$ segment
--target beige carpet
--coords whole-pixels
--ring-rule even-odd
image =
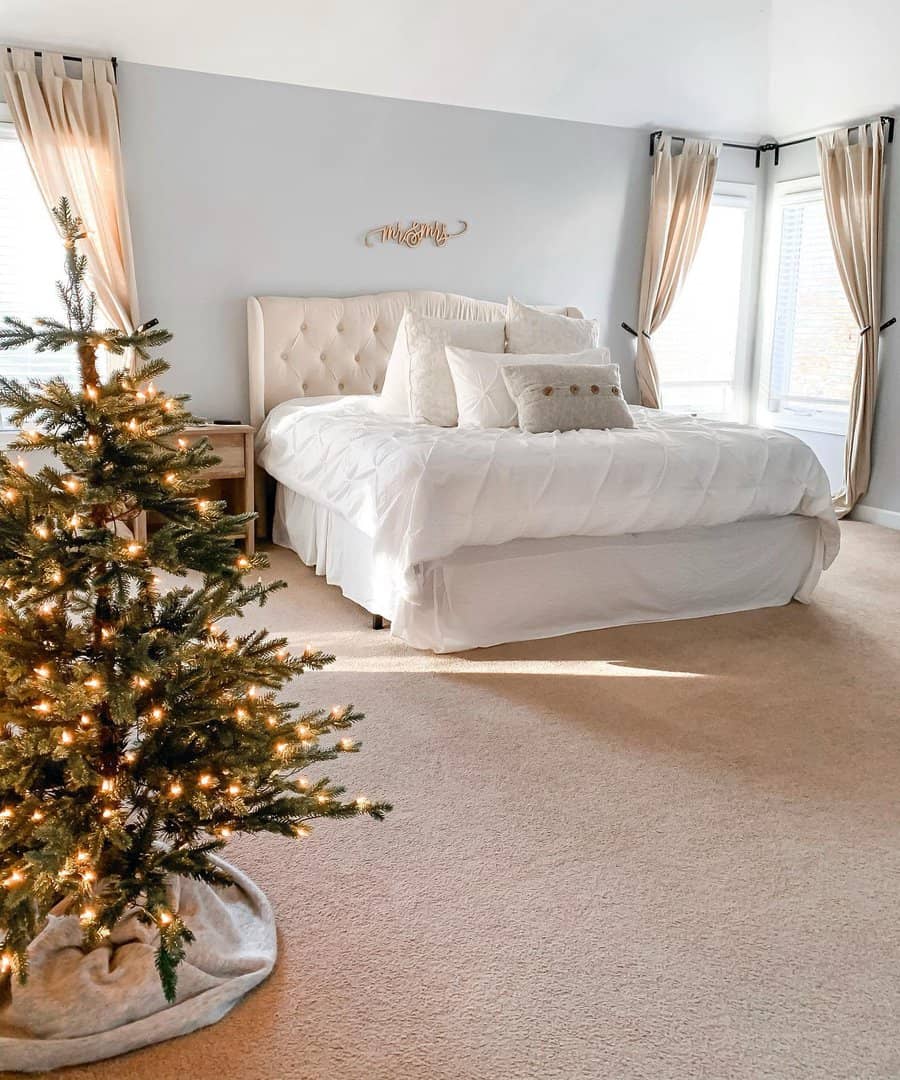
[[[812,604],[697,621],[611,630],[445,657],[416,653],[369,629],[366,616],[282,550],[273,552],[274,570],[292,584],[264,613],[267,625],[338,653],[334,669],[301,680],[304,699],[324,705],[351,700],[367,710],[363,755],[340,764],[353,792],[389,795],[398,807],[387,823],[331,823],[302,844],[248,839],[234,845],[233,857],[268,892],[278,915],[282,953],[274,976],[219,1025],[175,1042],[64,1075],[111,1080],[306,1078],[310,1080],[557,1080],[657,1078],[897,1078],[900,1067],[900,534],[850,522],[843,551]]]

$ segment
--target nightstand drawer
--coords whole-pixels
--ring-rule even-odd
[[[245,454],[244,437],[239,434],[223,434],[214,432],[208,435],[212,452],[220,459],[219,463],[209,468],[206,472],[210,479],[233,477],[242,477],[245,473]]]

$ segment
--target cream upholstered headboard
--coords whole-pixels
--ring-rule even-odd
[[[504,319],[507,305],[446,293],[423,291],[381,293],[344,298],[249,297],[248,302],[248,328],[251,423],[258,426],[274,406],[293,397],[345,394],[375,394],[381,391],[385,370],[405,307],[435,317],[485,321]],[[579,318],[578,308],[556,308],[545,308]]]

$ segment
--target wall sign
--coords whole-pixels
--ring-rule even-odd
[[[446,224],[438,221],[426,222],[412,221],[407,225],[402,225],[398,222],[370,229],[365,236],[365,246],[372,247],[376,242],[385,243],[392,242],[412,248],[418,246],[424,239],[430,239],[436,247],[443,247],[448,240],[461,236],[468,229],[468,222],[459,219],[457,231],[450,232]]]

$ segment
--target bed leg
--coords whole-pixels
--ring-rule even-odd
[[[377,614],[372,614],[372,629],[376,631],[383,630],[384,628],[384,621],[382,616]]]

